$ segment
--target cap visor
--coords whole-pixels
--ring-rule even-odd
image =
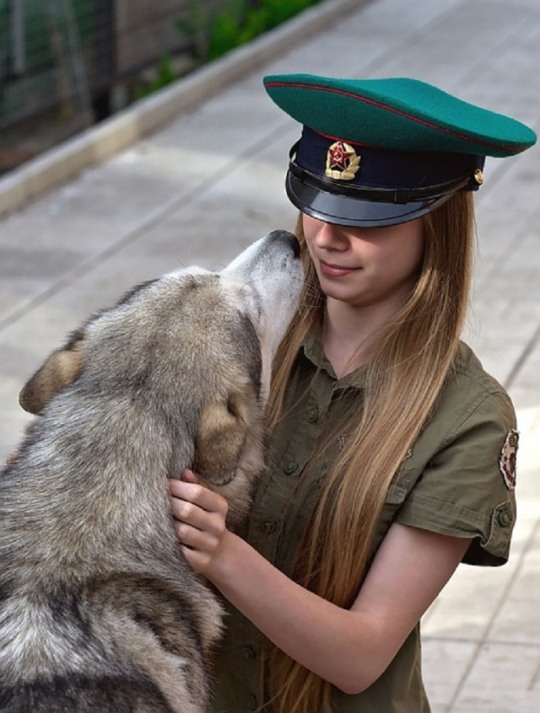
[[[417,218],[431,211],[447,200],[452,194],[433,197],[425,200],[406,203],[389,203],[378,201],[371,201],[330,193],[304,183],[289,171],[286,180],[286,189],[289,199],[300,211],[320,220],[334,224],[361,227],[372,227],[385,226],[407,222]]]

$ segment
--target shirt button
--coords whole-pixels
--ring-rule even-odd
[[[249,710],[253,711],[257,710],[258,706],[257,696],[253,695],[250,695],[248,699],[248,704]]]
[[[276,524],[274,521],[268,520],[263,523],[263,529],[267,534],[271,534],[272,533],[276,530]]]
[[[512,519],[511,515],[508,511],[504,510],[498,514],[497,520],[500,526],[505,527],[506,527],[511,523]]]
[[[250,646],[244,646],[242,649],[243,656],[245,660],[251,661],[255,659],[256,654],[254,649]]]
[[[285,473],[289,475],[295,472],[298,467],[298,463],[294,461],[290,461],[285,464],[285,465],[283,469]]]
[[[318,407],[315,406],[308,409],[307,414],[307,420],[309,423],[313,423],[317,422],[319,415],[319,411]]]

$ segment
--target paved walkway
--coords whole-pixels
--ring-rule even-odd
[[[183,263],[219,266],[253,239],[273,228],[292,226],[295,213],[284,196],[283,182],[288,150],[298,130],[267,98],[260,83],[263,73],[299,71],[372,77],[409,75],[433,82],[470,100],[512,115],[540,130],[540,6],[537,0],[414,0],[374,0],[329,23],[320,32],[183,113],[154,134],[0,221],[0,459],[15,448],[27,418],[16,404],[22,382],[52,348],[91,311],[112,302],[127,286]],[[425,617],[425,671],[435,713],[537,713],[540,709],[540,352],[540,148],[536,147],[519,158],[487,161],[486,182],[478,195],[479,250],[474,298],[466,337],[491,372],[508,386],[517,406],[522,440],[519,464],[519,517],[510,564],[501,569],[487,570],[463,566]]]

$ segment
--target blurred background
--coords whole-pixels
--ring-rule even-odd
[[[9,171],[47,149],[188,73],[197,67],[220,56],[314,4],[319,0],[158,0],[6,0],[0,0],[0,174]]]

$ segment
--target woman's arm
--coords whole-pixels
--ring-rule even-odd
[[[171,481],[172,507],[178,535],[188,562],[208,579],[276,645],[304,666],[350,695],[363,691],[383,673],[412,629],[454,572],[470,541],[397,524],[391,527],[380,548],[352,608],[343,609],[308,591],[285,576],[243,540],[228,530],[225,525],[227,503],[222,497],[193,482]],[[194,482],[193,476],[188,473],[186,478]]]

